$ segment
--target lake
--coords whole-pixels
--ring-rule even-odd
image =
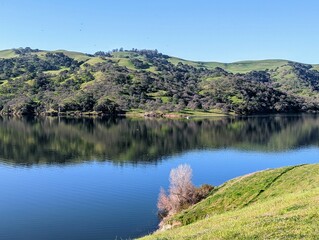
[[[135,238],[156,230],[158,223],[156,204],[160,186],[167,188],[169,171],[183,162],[189,164],[193,170],[193,180],[196,186],[206,183],[218,185],[232,178],[248,173],[265,169],[298,164],[319,162],[319,118],[315,115],[283,115],[281,116],[270,116],[177,120],[161,119],[89,118],[0,118],[0,187],[1,191],[0,206],[0,239],[77,239],[120,239]]]

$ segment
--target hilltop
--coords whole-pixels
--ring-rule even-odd
[[[151,239],[163,240],[178,239],[317,239],[319,232],[319,202],[318,198],[319,194],[319,164],[313,165],[304,165],[273,169],[263,171],[236,178],[227,182],[219,187],[214,191],[208,197],[192,207],[175,216],[166,223],[178,226],[169,230],[159,231],[149,236],[142,238],[146,240]]]
[[[308,112],[317,112],[319,108],[319,65],[306,64],[283,60],[242,61],[233,63],[199,62],[185,60],[163,54],[155,50],[116,50],[108,52],[99,51],[94,54],[88,54],[63,50],[49,51],[27,48],[0,50],[0,113],[22,115],[33,114],[123,114],[153,112],[170,114],[199,115],[218,115],[233,114],[244,115],[266,113]]]

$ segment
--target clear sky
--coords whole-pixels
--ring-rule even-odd
[[[105,51],[122,47],[126,49],[136,48],[141,49],[156,49],[166,54],[192,60],[231,62],[233,61],[253,59],[286,59],[299,61],[307,63],[319,63],[319,0],[314,0],[0,0],[0,49],[23,47],[29,46],[35,48],[52,50],[57,49],[64,49],[92,53],[101,50]]]

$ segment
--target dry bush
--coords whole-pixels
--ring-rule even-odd
[[[159,210],[160,216],[171,215],[180,211],[196,203],[206,197],[210,193],[213,188],[212,186],[206,184],[201,186],[199,189],[195,187],[192,182],[192,170],[190,166],[185,164],[186,165],[181,165],[176,168],[171,170],[170,175],[170,185],[168,195],[162,187],[161,189],[157,205]]]

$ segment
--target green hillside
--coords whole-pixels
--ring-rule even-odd
[[[314,64],[316,65],[312,65],[313,69],[319,71],[319,64]]]
[[[92,58],[93,57],[91,57],[86,54],[78,52],[72,51],[61,50],[57,50],[52,52],[58,53],[62,53],[69,57],[74,59],[78,61],[85,61],[83,62],[87,61]]]
[[[9,58],[17,57],[18,56],[13,50],[9,49],[10,50],[0,50],[0,58],[6,59]]]
[[[168,59],[171,63],[176,65],[180,62],[184,64],[187,64],[196,67],[202,67],[210,69],[213,69],[217,67],[223,68],[225,70],[234,73],[246,73],[252,71],[263,71],[268,69],[269,70],[274,70],[279,67],[286,65],[289,62],[285,60],[268,60],[246,61],[242,61],[230,63],[210,62],[204,62],[190,61],[177,58],[173,57],[172,57]]]
[[[20,48],[0,51],[0,115],[6,114],[10,115],[87,114],[142,114],[150,111],[152,116],[201,115],[201,116],[242,115],[273,113],[319,112],[319,76],[318,65],[305,64],[283,60],[244,61],[232,63],[204,62],[189,61],[165,55],[155,50],[140,50],[122,51],[116,50],[109,52],[98,52],[91,54],[62,50],[50,51],[27,48]]]
[[[167,224],[172,223],[178,227],[168,230],[160,231],[141,239],[155,239],[159,240],[178,239],[316,239],[319,235],[319,164],[313,165],[305,165],[268,170],[251,174],[231,180],[220,186],[208,197],[194,206],[175,216]]]

